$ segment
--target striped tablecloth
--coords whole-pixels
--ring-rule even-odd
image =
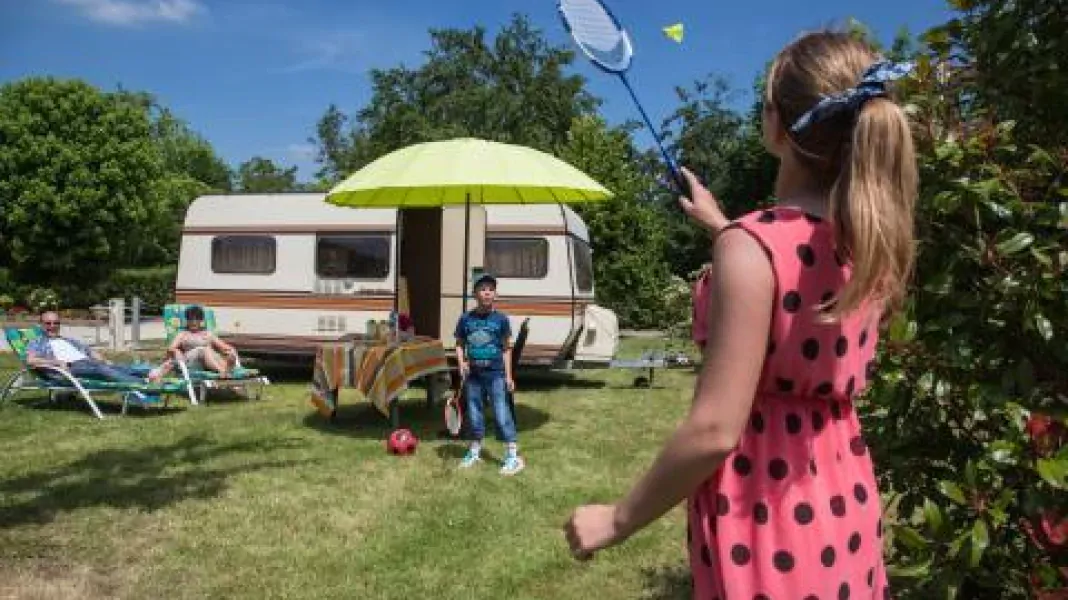
[[[333,415],[343,395],[361,396],[372,403],[384,416],[390,416],[390,404],[408,388],[410,382],[436,372],[447,372],[449,368],[446,351],[439,340],[421,338],[389,345],[367,345],[366,341],[325,343],[317,350],[310,401],[320,413],[327,417]]]

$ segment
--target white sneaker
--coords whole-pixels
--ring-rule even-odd
[[[500,470],[500,474],[506,476],[511,476],[517,474],[525,468],[525,461],[517,455],[507,455],[504,460]]]
[[[463,458],[458,468],[464,469],[472,467],[476,464],[481,461],[480,453],[474,450],[469,449]]]

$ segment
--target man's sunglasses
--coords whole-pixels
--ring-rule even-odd
[[[58,326],[62,323],[61,322],[57,320],[53,321],[42,321],[43,326]]]

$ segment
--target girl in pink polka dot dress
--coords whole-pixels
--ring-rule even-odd
[[[679,199],[687,213],[715,234],[713,266],[705,289],[709,291],[704,360],[690,412],[649,470],[620,503],[578,507],[564,529],[575,558],[588,559],[597,551],[619,543],[688,498],[687,536],[695,598],[740,600],[881,599],[889,596],[882,552],[881,504],[871,460],[853,404],[872,378],[879,322],[900,305],[912,263],[913,206],[917,185],[916,163],[908,124],[902,109],[889,98],[885,84],[908,71],[905,66],[882,62],[867,46],[844,33],[822,32],[803,36],[780,52],[769,71],[763,118],[765,146],[779,159],[775,206],[727,222],[714,199],[687,170],[693,197]]]

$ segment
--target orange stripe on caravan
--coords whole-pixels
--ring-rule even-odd
[[[268,225],[242,226],[238,225],[228,226],[187,226],[182,229],[183,235],[261,235],[265,236],[276,235],[355,233],[376,233],[389,236],[395,232],[395,225],[388,224],[348,223],[350,224],[285,225]]]
[[[389,296],[367,297],[352,295],[331,295],[291,294],[272,292],[211,291],[178,291],[176,295],[176,301],[185,304],[195,303],[213,307],[256,308],[271,309],[342,310],[390,311],[393,307],[393,298]],[[497,303],[497,307],[504,312],[517,315],[542,316],[580,316],[589,302],[578,302],[573,306],[569,300],[552,302],[502,301]]]
[[[496,307],[503,312],[516,315],[549,316],[571,316],[573,313],[578,314],[584,309],[580,305],[572,306],[570,302],[564,303],[541,303],[519,302],[497,302]]]
[[[304,309],[390,311],[393,306],[393,297],[375,297],[299,294],[282,294],[263,292],[200,292],[178,291],[176,295],[176,301],[185,304],[195,303],[213,307],[255,308],[274,309]]]
[[[318,224],[292,225],[276,224],[215,226],[194,225],[182,227],[182,233],[188,235],[279,235],[333,233],[372,233],[391,234],[395,232],[395,225],[382,223],[354,223],[332,224],[322,223]],[[569,233],[565,227],[557,225],[538,226],[510,224],[487,225],[486,235],[493,237],[537,237],[565,235]]]
[[[486,226],[486,237],[521,237],[563,235],[569,232],[565,227],[558,225],[549,225],[539,226],[512,224],[497,224]]]
[[[574,304],[569,296],[509,296],[507,297],[499,297],[496,303],[496,307],[503,312],[516,315],[543,316],[569,316],[573,314],[577,317],[581,317],[587,307],[593,304],[592,299],[576,298]],[[461,296],[452,294],[445,294],[443,297],[454,300],[459,300]],[[468,295],[468,301],[472,301],[472,297]]]

